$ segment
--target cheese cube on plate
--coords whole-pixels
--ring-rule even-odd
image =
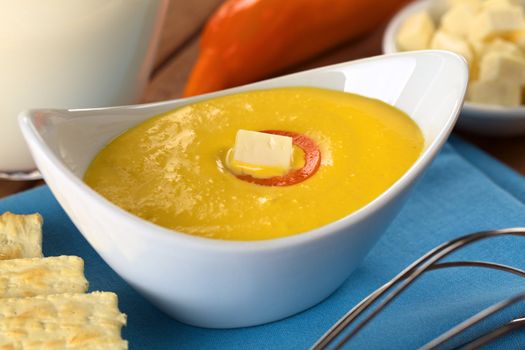
[[[468,100],[475,103],[498,105],[512,107],[519,106],[521,102],[521,90],[520,85],[513,82],[500,80],[498,81],[474,81],[469,84],[468,93]]]
[[[435,29],[433,21],[428,12],[424,11],[413,14],[402,25],[397,36],[397,44],[400,50],[408,51],[415,50],[420,50],[428,48],[430,41]]]
[[[247,130],[238,130],[233,153],[234,160],[253,165],[273,167],[287,169],[291,167],[293,151],[293,140],[291,137],[266,133]]]
[[[434,49],[446,50],[451,51],[463,56],[469,62],[471,62],[473,58],[473,53],[471,48],[467,41],[466,41],[461,38],[448,33],[442,30],[438,30],[435,34],[431,42],[431,48]]]
[[[460,3],[454,6],[442,16],[441,21],[441,28],[447,32],[456,36],[465,37],[469,34],[468,33],[470,22],[478,12],[479,7],[468,3]]]
[[[482,2],[482,7],[485,8],[495,7],[500,6],[498,7],[505,6],[521,6],[521,4],[519,0],[486,0]]]
[[[508,40],[512,42],[516,45],[522,50],[525,50],[525,27],[522,27],[524,28],[511,32],[506,36]]]
[[[448,8],[451,8],[460,5],[466,5],[478,7],[478,8],[481,7],[482,0],[447,0],[446,3]]]
[[[502,5],[486,7],[471,20],[469,24],[468,36],[470,41],[483,40],[498,35],[521,29],[525,24],[523,10],[520,6]]]
[[[516,44],[511,41],[499,38],[495,38],[495,39],[488,42],[479,42],[473,45],[474,49],[479,56],[483,56],[489,53],[494,52],[514,56],[519,57],[523,57],[523,53],[521,49]]]
[[[503,80],[513,82],[520,85],[525,84],[525,59],[502,53],[496,52],[489,52],[481,59],[479,77],[480,81],[490,81]]]

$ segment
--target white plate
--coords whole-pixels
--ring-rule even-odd
[[[479,134],[490,136],[512,136],[525,134],[525,107],[506,107],[478,104],[465,101],[458,124],[458,128]],[[422,10],[428,10],[437,22],[443,13],[445,8],[443,0],[421,0],[409,4],[395,15],[387,26],[383,39],[383,52],[387,54],[399,52],[396,46],[396,35],[402,23],[411,15]]]

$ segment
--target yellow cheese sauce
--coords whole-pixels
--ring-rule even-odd
[[[307,231],[340,219],[366,205],[397,181],[416,160],[422,151],[424,140],[419,128],[407,115],[390,105],[358,95],[322,89],[297,87],[246,92],[199,102],[152,118],[128,130],[109,143],[94,159],[85,174],[85,182],[104,197],[127,211],[161,226],[189,234],[218,239],[235,240],[261,240],[287,236]],[[264,186],[240,180],[225,167],[225,159],[239,129],[293,131],[307,136],[316,142],[321,152],[321,164],[316,173],[305,181],[288,186]]]

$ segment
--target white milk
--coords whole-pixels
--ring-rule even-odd
[[[32,108],[78,108],[129,104],[137,101],[148,78],[153,60],[153,49],[157,39],[162,15],[166,4],[165,0],[0,0],[0,171],[22,171],[34,169],[34,164],[17,125],[17,116],[21,110]]]

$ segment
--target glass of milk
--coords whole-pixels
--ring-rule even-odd
[[[77,108],[132,104],[139,99],[150,74],[160,27],[168,0],[0,0],[0,178],[25,179],[38,177],[35,166],[17,125],[17,115],[23,110],[31,108]]]

